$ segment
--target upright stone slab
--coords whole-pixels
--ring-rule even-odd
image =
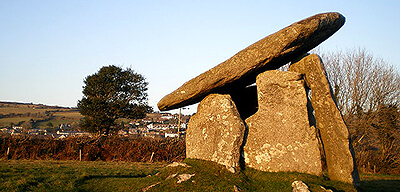
[[[244,150],[245,161],[248,166],[259,170],[272,172],[285,171],[295,171],[317,175],[321,175],[322,171],[321,158],[316,135],[315,129],[311,128],[308,121],[307,108],[307,101],[304,82],[300,73],[290,72],[283,72],[274,70],[265,72],[259,75],[256,80],[259,105],[259,110],[253,115],[246,119],[249,131]]]
[[[198,106],[197,113],[193,116],[190,119],[187,131],[186,142],[186,154],[187,158],[193,158],[213,161],[226,166],[232,173],[239,166],[240,150],[244,136],[245,126],[238,112],[234,103],[229,95],[215,94],[211,94],[202,100]]]
[[[159,101],[158,108],[163,111],[177,108],[196,103],[203,99],[207,95],[230,84],[248,85],[254,82],[258,74],[270,69],[276,69],[290,61],[294,57],[299,57],[318,45],[340,29],[345,22],[345,18],[340,13],[325,13],[318,14],[295,23],[277,32],[262,39],[239,52],[227,60],[211,69],[203,73],[189,81],[176,90],[167,95]]]
[[[354,152],[351,146],[348,129],[343,120],[340,112],[337,107],[332,95],[332,91],[322,62],[318,55],[313,54],[305,57],[290,66],[289,70],[305,74],[306,85],[311,89],[311,103],[315,112],[316,125],[320,132],[325,152],[328,170],[328,175],[331,180],[337,180],[357,184],[359,181],[359,177],[355,163],[354,156]]]

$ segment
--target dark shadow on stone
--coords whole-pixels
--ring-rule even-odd
[[[240,148],[240,150],[239,165],[241,170],[245,170],[246,166],[244,154],[244,147],[247,141],[249,130],[248,126],[245,121],[243,121],[245,125],[245,130],[243,139],[242,144]]]
[[[315,129],[317,139],[320,152],[322,166],[322,170],[325,171],[327,171],[326,154],[325,155],[324,145],[322,141],[320,131],[317,127],[316,124],[315,111],[311,103],[311,89],[306,85],[305,84],[305,88],[307,96],[307,107],[309,123],[311,128],[314,127]]]
[[[316,127],[316,121],[314,111],[314,109],[311,103],[311,89],[309,87],[305,86],[305,88],[307,96],[307,107],[309,123],[310,125],[308,126],[312,127],[312,126]]]
[[[248,134],[249,130],[248,126],[245,121],[247,118],[255,114],[258,110],[258,105],[257,86],[253,85],[248,86],[237,84],[235,85],[228,86],[223,89],[219,90],[221,92],[226,94],[230,94],[232,99],[233,100],[240,115],[240,117],[245,125],[245,130],[243,139],[242,144],[240,148],[240,152],[239,165],[241,170],[244,170],[246,168],[244,156],[244,147],[247,141]]]
[[[228,94],[230,94],[233,101],[234,101],[238,111],[243,121],[258,111],[257,87],[254,85],[250,85],[252,86],[240,87],[233,86],[226,90]]]
[[[355,155],[354,149],[352,144],[351,137],[349,137],[349,147],[351,155],[353,159],[353,170],[351,174],[351,175],[353,179],[353,184],[355,187],[359,187],[360,183],[360,178],[357,167]]]
[[[239,163],[240,169],[244,170],[245,168],[244,149],[245,143],[246,145],[249,130],[248,126],[245,121],[249,117],[255,114],[258,110],[258,103],[257,86],[253,85],[246,86],[245,84],[241,84],[237,83],[238,84],[233,84],[226,86],[222,89],[218,89],[216,92],[220,94],[229,94],[234,102],[241,118],[245,126],[245,130],[243,139],[242,144],[240,148],[240,154]]]

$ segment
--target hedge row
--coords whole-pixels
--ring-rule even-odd
[[[63,139],[32,137],[26,136],[22,137],[0,136],[0,158],[17,159],[60,160],[75,160],[92,161],[96,160],[111,161],[127,161],[136,162],[157,161],[165,161],[169,162],[176,161],[182,161],[185,157],[185,144],[184,140],[157,138],[153,138],[141,137],[133,138],[113,136],[95,138],[85,137],[71,137]]]

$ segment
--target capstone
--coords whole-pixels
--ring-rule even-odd
[[[196,103],[200,101],[209,94],[213,92],[217,92],[227,86],[245,86],[254,83],[255,79],[258,74],[271,69],[276,69],[285,64],[295,57],[299,57],[318,45],[340,29],[345,22],[345,18],[340,13],[325,13],[318,14],[295,23],[277,32],[262,39],[239,52],[227,60],[194,78],[184,84],[176,90],[167,95],[159,101],[158,108],[163,111],[177,108]]]

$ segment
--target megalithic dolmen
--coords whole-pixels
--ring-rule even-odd
[[[343,26],[345,19],[340,13],[331,12],[316,15],[295,23],[277,32],[262,39],[239,52],[227,60],[187,82],[177,89],[160,100],[157,107],[162,111],[174,109],[196,103],[200,101],[209,94],[225,87],[235,85],[248,85],[255,82],[256,76],[264,71],[278,68],[292,60],[293,58],[301,56],[328,38]]]

